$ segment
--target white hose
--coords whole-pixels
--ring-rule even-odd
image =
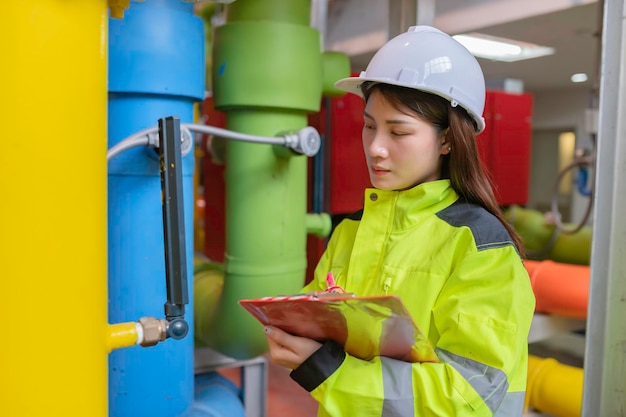
[[[209,134],[223,138],[256,143],[268,144],[285,145],[286,141],[285,137],[268,137],[245,134],[224,129],[212,126],[196,124],[181,124],[181,128],[186,128],[191,131],[200,133]]]
[[[110,160],[121,153],[125,151],[134,147],[142,146],[146,146],[150,144],[151,134],[158,132],[158,127],[152,127],[150,128],[144,129],[124,139],[112,147],[107,151],[107,160]]]
[[[245,134],[224,129],[212,126],[196,124],[181,124],[181,129],[187,129],[188,131],[218,136],[223,138],[255,143],[278,145],[290,145],[293,139],[292,136],[268,137]],[[158,146],[158,127],[150,127],[135,133],[122,140],[107,151],[107,160],[111,159],[123,152],[134,147],[143,146]]]

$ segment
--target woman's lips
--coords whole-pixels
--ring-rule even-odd
[[[375,166],[371,168],[371,172],[375,175],[384,175],[390,172],[390,170],[380,167]]]

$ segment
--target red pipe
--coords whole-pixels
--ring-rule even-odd
[[[589,266],[558,263],[550,260],[540,261],[525,260],[524,264],[530,277],[532,286],[536,299],[536,312],[581,319],[586,319],[589,287],[590,270]]]

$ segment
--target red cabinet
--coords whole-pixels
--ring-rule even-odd
[[[330,182],[328,207],[331,214],[350,213],[363,208],[363,201],[364,189],[371,186],[362,146],[362,134],[364,103],[362,98],[348,93],[345,97],[330,99],[331,109],[333,116],[331,120],[331,133],[329,137],[330,152],[329,169],[328,173]]]
[[[517,204],[522,205],[528,201],[530,167],[532,98],[531,94],[514,94],[498,91],[487,91],[484,115],[486,123],[486,129],[477,138],[479,151],[486,169],[492,180],[497,201],[502,206]]]

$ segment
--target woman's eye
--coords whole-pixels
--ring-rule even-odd
[[[399,132],[393,131],[390,133],[394,136],[405,136],[409,134],[404,132]]]
[[[369,130],[374,129],[374,126],[369,124],[364,124],[364,129],[368,129]]]

